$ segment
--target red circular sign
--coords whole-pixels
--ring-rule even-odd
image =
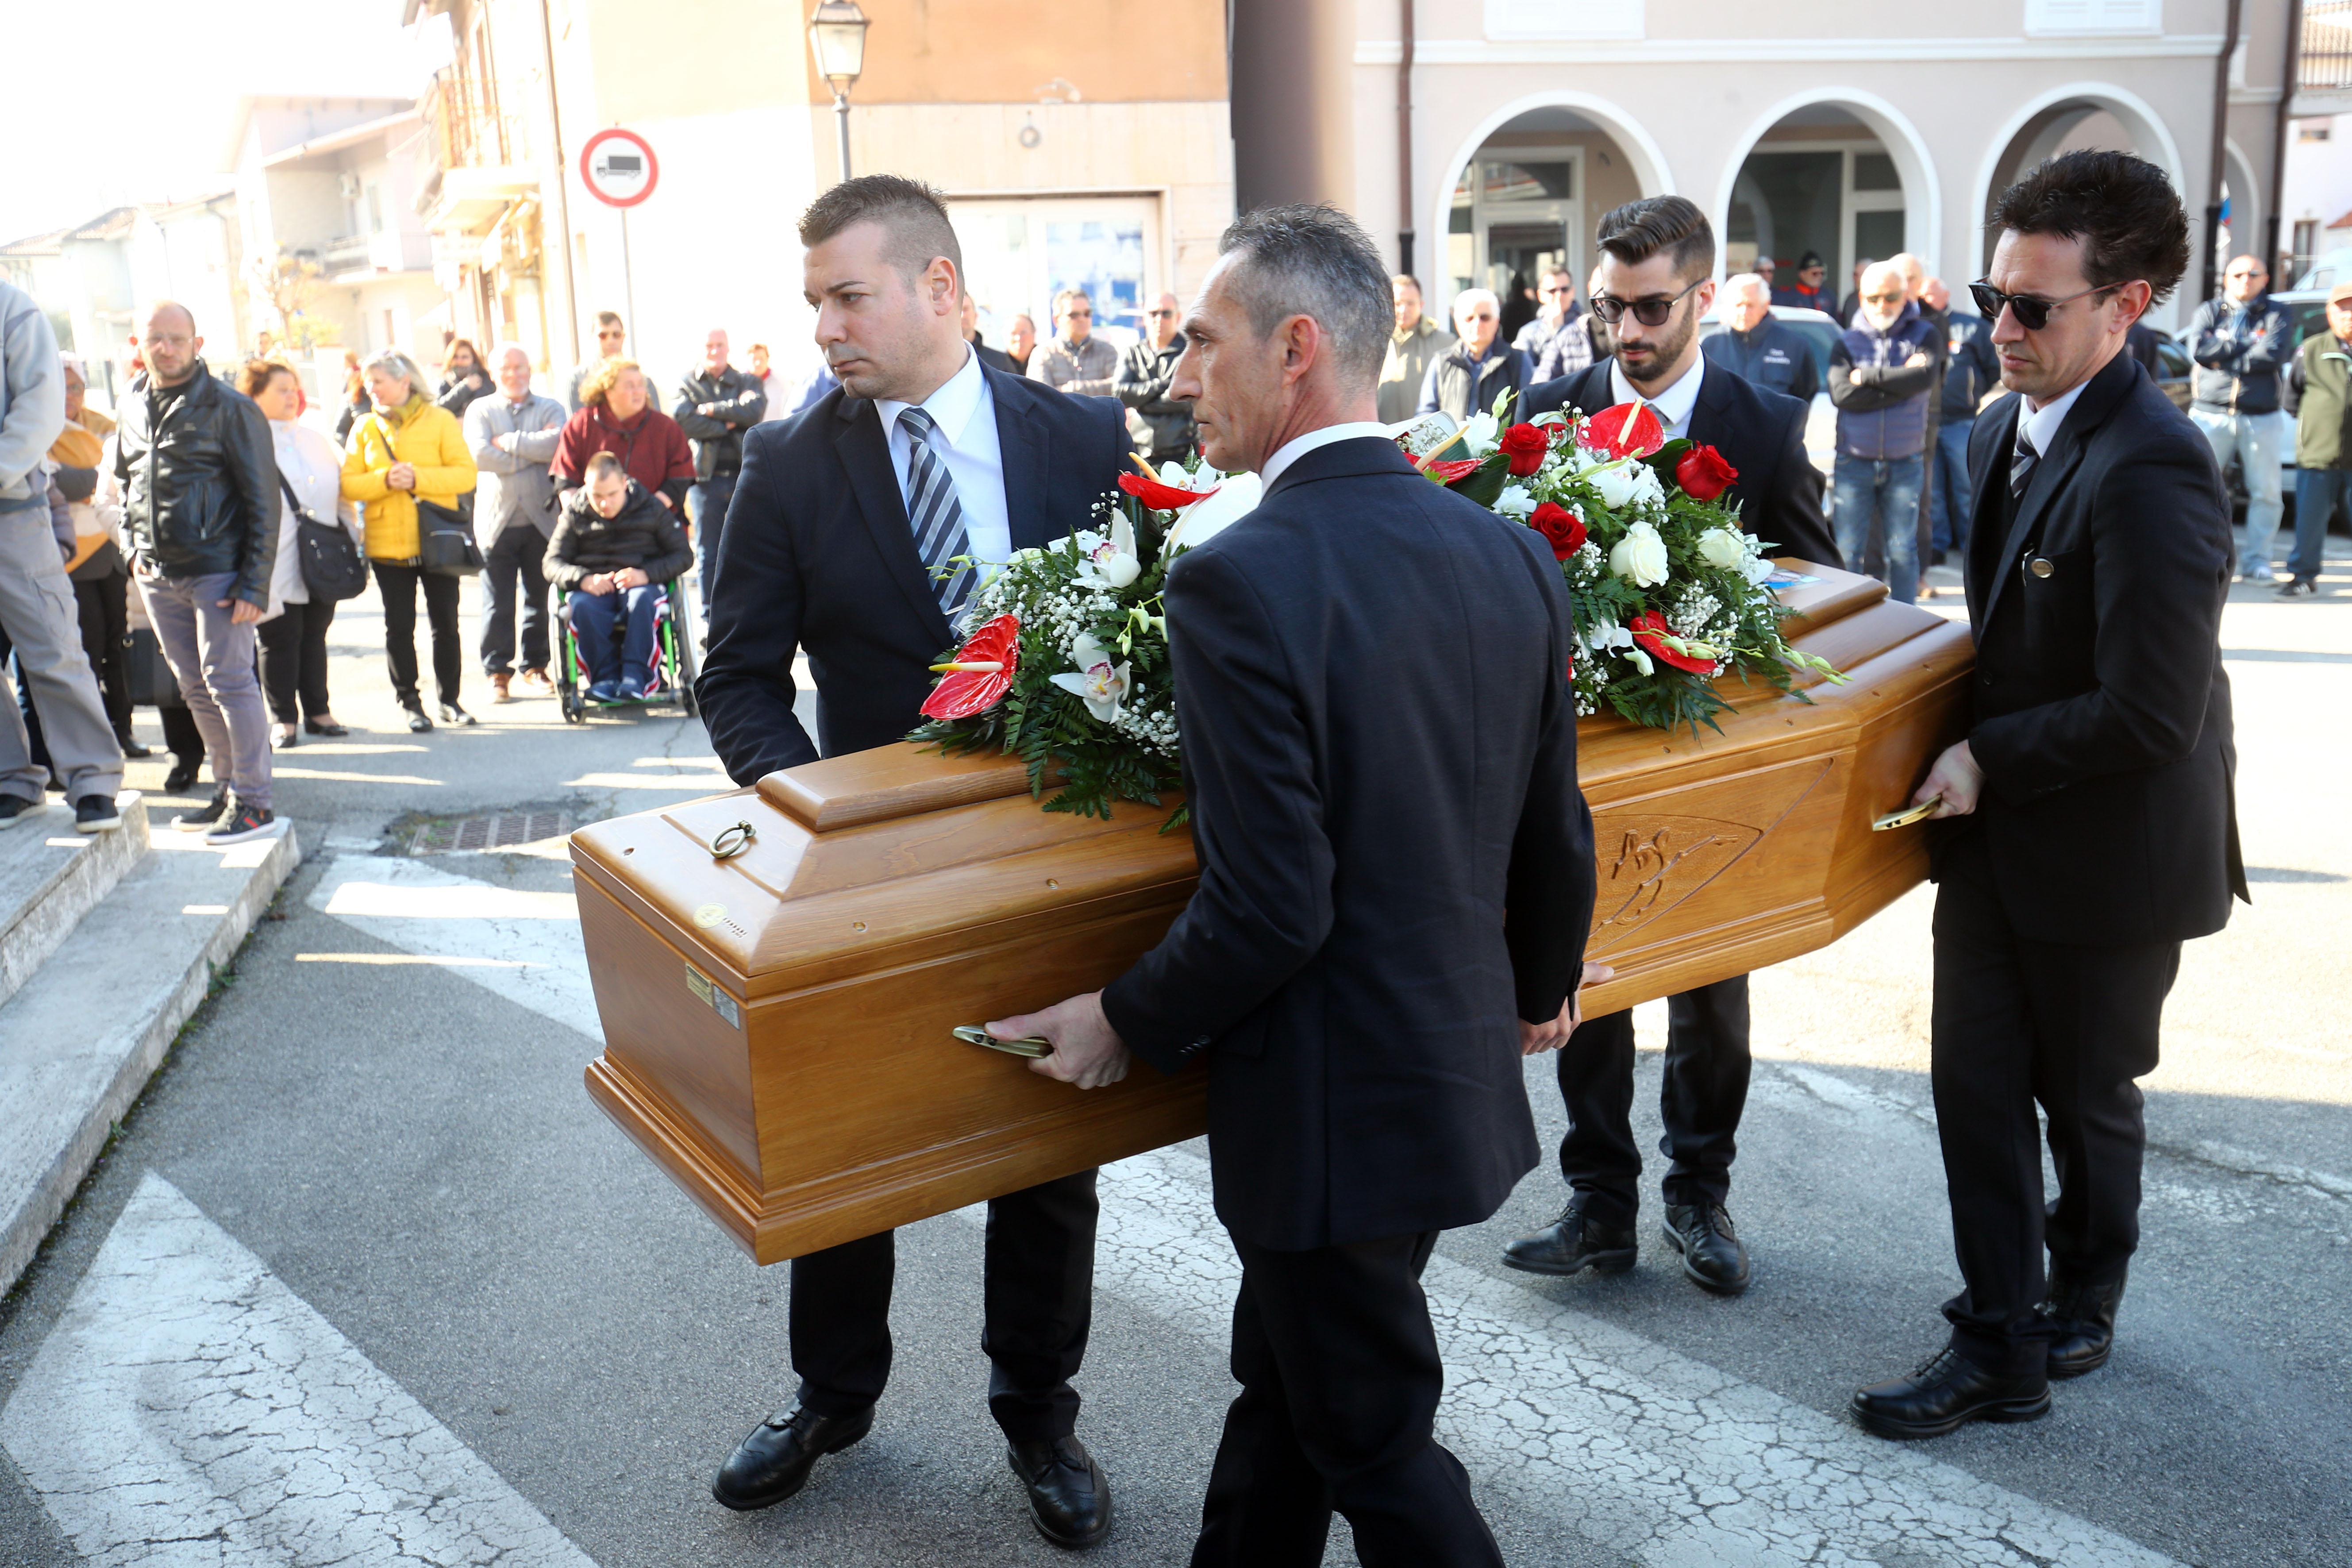
[[[640,204],[652,193],[658,180],[658,163],[649,144],[637,132],[614,127],[593,134],[581,149],[580,174],[592,195],[610,205],[625,208]]]

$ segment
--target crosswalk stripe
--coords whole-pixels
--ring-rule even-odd
[[[282,1565],[499,1564],[501,1568],[595,1568],[592,1561],[425,1409],[166,1180],[146,1173],[0,1415],[0,1441],[76,1551],[101,1568],[278,1568]]]

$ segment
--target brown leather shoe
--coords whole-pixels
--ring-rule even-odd
[[[493,703],[504,703],[511,700],[509,687],[511,679],[510,675],[506,673],[494,673],[490,678],[494,691]]]
[[[523,670],[520,677],[526,696],[549,696],[553,694],[554,687],[546,668],[542,667],[530,667]]]

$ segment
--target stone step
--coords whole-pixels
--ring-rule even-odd
[[[15,994],[81,920],[149,850],[149,821],[143,795],[126,789],[116,797],[122,826],[104,833],[86,836],[76,831],[71,810],[52,796],[0,834],[0,1004]]]
[[[0,1010],[0,1294],[13,1286],[104,1146],[113,1125],[137,1099],[186,1020],[206,996],[215,970],[227,964],[277,889],[299,862],[299,851],[290,822],[276,836],[223,848],[207,847],[199,836],[165,833],[77,923]]]

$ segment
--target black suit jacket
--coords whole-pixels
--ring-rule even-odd
[[[1822,509],[1822,479],[1805,454],[1804,437],[1809,404],[1756,385],[1712,363],[1706,369],[1687,430],[1691,441],[1715,447],[1739,474],[1726,500],[1739,502],[1742,524],[1750,534],[1771,543],[1776,552],[1837,568],[1843,563]],[[1612,361],[1604,360],[1580,372],[1530,388],[1520,407],[1523,417],[1568,407],[1590,416],[1612,405]]]
[[[1105,1011],[1130,1047],[1164,1070],[1209,1053],[1209,1131],[1217,1214],[1238,1237],[1269,1248],[1299,1250],[1456,1226],[1487,1218],[1538,1157],[1522,1074],[1517,1021],[1554,1018],[1579,977],[1594,896],[1591,820],[1576,781],[1570,613],[1557,563],[1536,535],[1428,482],[1385,440],[1358,437],[1309,451],[1279,477],[1252,515],[1175,562],[1165,594],[1201,885],[1163,941],[1104,992]]]
[[[2207,441],[2126,353],[2117,354],[2084,388],[2015,507],[2009,502],[2009,470],[2023,400],[2013,394],[1991,405],[1975,424],[1969,460],[1977,492],[1966,584],[1978,648],[1970,745],[1987,783],[1976,816],[1953,829],[1985,833],[2000,896],[2015,930],[2032,941],[2105,945],[2189,939],[2221,929],[2233,894],[2246,894],[2233,804],[2234,752],[2230,689],[2217,638],[2230,576],[2231,510]]]
[[[745,435],[743,465],[720,542],[709,651],[695,691],[714,747],[734,782],[745,785],[775,770],[898,741],[921,720],[919,710],[936,680],[928,668],[954,640],[919,558],[876,405],[836,387],[798,418],[758,426]],[[1039,546],[1088,525],[1096,501],[1111,490],[1130,450],[1120,405],[1113,399],[1074,396],[982,365],[997,422],[1013,549]],[[819,737],[814,743],[794,715],[793,658],[804,647],[818,687]]]

